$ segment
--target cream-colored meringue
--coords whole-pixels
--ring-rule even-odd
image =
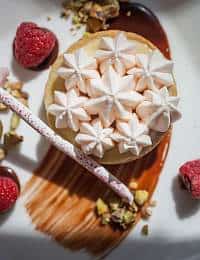
[[[136,110],[137,113],[142,120],[146,122],[150,129],[160,132],[166,132],[169,128],[171,123],[175,122],[176,121],[181,118],[181,114],[177,108],[177,106],[179,102],[179,97],[175,96],[170,96],[167,87],[162,88],[156,92],[154,92],[150,90],[146,90],[144,93],[146,100],[139,105]]]
[[[141,92],[145,90],[146,89],[155,90],[164,86],[170,86],[174,84],[173,76],[172,73],[173,67],[173,63],[172,61],[167,59],[162,55],[160,51],[156,50],[153,51],[147,54],[137,54],[136,57],[136,61],[137,67],[135,67],[129,70],[128,73],[134,75],[138,80],[136,86],[136,90]]]
[[[48,113],[52,114],[52,115],[56,116],[56,119],[55,124],[56,128],[65,128],[69,127],[70,128],[74,131],[78,131],[79,130],[81,121],[89,121],[90,117],[87,113],[83,108],[83,104],[87,101],[87,97],[80,96],[78,95],[78,91],[74,89],[71,89],[66,93],[58,91],[54,91],[54,98],[55,104],[51,104],[48,108]]]
[[[128,151],[137,156],[139,155],[143,148],[152,145],[151,137],[148,134],[148,129],[146,125],[142,123],[140,123],[136,114],[134,113],[131,118],[128,122],[117,121],[116,125],[117,131],[115,131],[112,135],[113,140],[117,142],[118,144],[119,152],[122,153],[128,152]]]
[[[99,48],[101,49],[96,52],[96,57],[98,61],[100,64],[100,69],[101,73],[103,73],[107,70],[110,65],[114,65],[113,66],[115,69],[120,75],[124,75],[127,69],[131,68],[135,63],[135,58],[134,54],[135,50],[135,44],[127,39],[123,32],[121,32],[117,34],[117,35],[114,39],[110,37],[103,37],[101,40]]]
[[[111,134],[113,133],[113,129],[111,128],[103,128],[101,121],[99,119],[95,119],[90,123],[82,123],[80,128],[80,132],[76,135],[75,141],[80,145],[82,150],[87,154],[92,154],[100,158],[102,158],[105,152],[106,151],[110,149],[114,146],[114,144],[111,138]]]
[[[74,88],[78,85],[79,90],[84,93],[87,93],[87,80],[90,79],[95,78],[99,76],[97,69],[97,64],[95,59],[91,57],[88,56],[82,48],[78,50],[73,54],[69,53],[64,54],[64,59],[65,67],[63,67],[59,68],[57,72],[59,76],[65,79],[65,86],[67,90]]]
[[[114,69],[110,66],[107,71],[103,74],[102,78],[96,79],[91,80],[91,93],[93,97],[86,102],[85,107],[86,111],[90,114],[98,114],[103,123],[104,127],[109,127],[114,121],[116,119],[129,120],[132,114],[132,109],[135,109],[138,104],[144,100],[143,96],[133,90],[134,88],[133,77],[130,75],[122,77],[119,76]]]

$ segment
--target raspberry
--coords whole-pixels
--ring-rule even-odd
[[[192,197],[196,199],[200,199],[200,158],[199,160],[195,160],[187,162],[181,166],[179,170],[180,172],[180,176],[187,190],[191,193]]]
[[[56,44],[57,40],[55,35],[47,29],[38,27],[37,24],[29,22],[23,22],[17,29],[16,35],[14,41],[14,55],[16,59],[19,64],[26,68],[35,68],[44,62],[46,58],[50,55],[54,48]]]
[[[0,213],[4,212],[10,209],[15,203],[19,195],[19,187],[15,181],[11,178],[4,176],[0,176]]]

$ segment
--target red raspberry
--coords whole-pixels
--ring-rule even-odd
[[[195,160],[187,162],[181,166],[179,170],[180,172],[180,176],[187,190],[191,193],[192,197],[196,199],[200,199],[200,158],[199,160]]]
[[[45,58],[46,60],[53,50],[55,46],[57,41],[56,37],[53,33],[46,29],[38,27],[35,23],[27,22],[23,22],[17,29],[17,30],[14,42],[14,55],[16,59],[19,64],[26,68],[35,68],[44,62]]]
[[[0,213],[4,212],[10,209],[15,203],[20,193],[18,184],[11,178],[3,176],[0,176]]]

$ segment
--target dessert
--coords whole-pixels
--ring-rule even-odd
[[[36,70],[37,69],[41,69],[49,66],[54,61],[57,56],[58,48],[58,42],[56,37],[54,33],[53,33],[47,29],[39,27],[35,23],[29,22],[22,22],[17,29],[16,35],[14,40],[13,47],[14,56],[16,60],[19,64],[25,68],[30,69]]]
[[[6,167],[0,166],[0,213],[3,213],[13,207],[20,193],[20,185],[17,177],[15,173],[12,169]]]
[[[126,162],[140,158],[149,152],[158,144],[173,122],[179,119],[181,115],[177,108],[179,97],[177,97],[176,86],[172,71],[173,67],[173,62],[165,58],[157,48],[147,40],[136,34],[117,31],[106,31],[87,36],[71,46],[66,53],[58,58],[52,68],[46,88],[45,97],[45,104],[47,112],[48,121],[51,127],[60,135],[64,138],[82,149],[85,153],[95,157],[100,162],[106,164],[116,164]],[[69,95],[71,100],[67,101]]]
[[[181,166],[179,170],[180,174],[180,177],[184,185],[184,186],[194,199],[200,199],[200,161],[199,159],[197,160],[189,161],[185,163]]]

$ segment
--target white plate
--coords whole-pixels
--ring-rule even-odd
[[[175,125],[169,153],[155,196],[159,203],[153,212],[153,216],[150,221],[150,235],[146,238],[142,237],[140,233],[142,222],[138,225],[125,241],[106,258],[111,259],[127,259],[172,260],[186,259],[199,260],[200,256],[199,246],[200,242],[200,235],[199,220],[200,216],[199,203],[191,200],[179,188],[175,179],[179,166],[187,160],[197,158],[200,153],[200,146],[198,142],[200,138],[200,119],[199,115],[200,107],[200,50],[199,46],[200,38],[199,18],[200,10],[200,1],[173,0],[141,1],[155,11],[167,32],[170,43],[175,64],[175,73],[181,96],[181,102],[180,106],[183,113],[183,119]],[[65,49],[81,35],[70,36],[69,29],[69,23],[59,18],[61,1],[53,0],[16,0],[8,1],[0,0],[0,65],[7,66],[11,69],[11,75],[26,82],[25,88],[30,94],[30,108],[42,118],[42,98],[48,71],[38,73],[24,70],[19,68],[12,59],[12,43],[17,24],[23,21],[33,21],[54,31],[60,39],[60,52]],[[87,259],[91,257],[82,252],[73,253],[61,247],[47,237],[35,231],[23,206],[23,202],[19,200],[14,210],[7,216],[0,216],[0,260],[7,260],[42,260],[47,259],[51,260],[78,259]],[[31,170],[35,168],[39,161],[48,149],[48,145],[42,140],[42,146],[40,137],[23,122],[20,126],[20,131],[24,134],[25,140],[20,151],[14,151],[4,164],[12,166],[17,172],[23,185],[30,177]],[[4,122],[8,122],[8,117],[0,115]],[[47,16],[51,16],[52,20],[47,23]]]

